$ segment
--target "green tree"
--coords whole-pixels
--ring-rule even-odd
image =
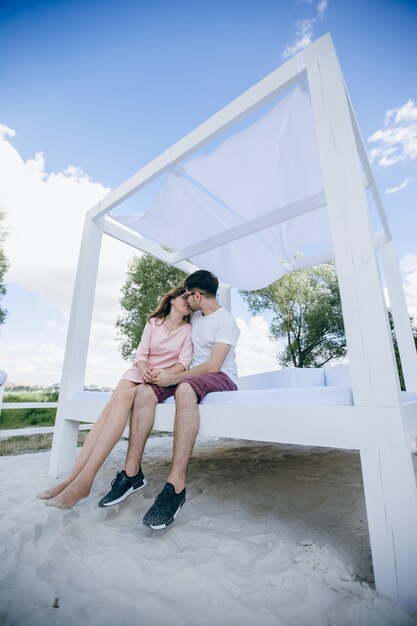
[[[6,288],[4,282],[4,278],[9,266],[7,258],[4,251],[3,245],[5,240],[7,236],[7,232],[3,226],[3,222],[5,215],[3,211],[0,211],[0,302],[6,293]],[[4,307],[0,305],[0,325],[4,323],[7,315],[7,311]]]
[[[388,313],[389,321],[393,339],[393,343],[396,360],[399,377],[400,381],[401,389],[405,391],[405,383],[402,368],[400,356],[398,347],[398,343],[396,335],[394,328],[393,319],[391,309],[388,309]],[[415,322],[413,317],[409,317],[414,339],[414,342],[417,350],[417,326]]]
[[[240,291],[252,314],[258,314],[271,310],[274,316],[270,325],[270,336],[275,339],[286,338],[288,344],[278,358],[281,366],[310,367],[322,367],[330,361],[346,355],[346,342],[338,283],[334,263],[327,263],[289,273],[266,288],[251,292]]]
[[[121,289],[122,293],[121,306],[123,312],[118,318],[116,324],[121,341],[120,350],[123,357],[128,360],[134,357],[136,349],[141,337],[148,314],[155,309],[162,295],[171,289],[182,284],[186,276],[185,273],[158,260],[148,255],[144,255],[140,257],[134,257],[128,267],[126,280]]]

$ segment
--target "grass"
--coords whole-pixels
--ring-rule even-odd
[[[0,429],[6,429],[25,428],[39,426],[53,426],[55,422],[56,408],[30,408],[28,409],[10,409],[2,411],[0,417]],[[47,392],[43,391],[37,392],[8,392],[4,394],[3,403],[28,402],[56,402],[58,398],[58,392]]]
[[[56,408],[30,408],[28,409],[12,409],[2,410],[0,416],[0,430],[50,426],[54,426],[55,422]],[[15,455],[31,452],[42,451],[50,449],[52,444],[52,434],[39,434],[28,436],[18,436],[5,439],[0,439],[0,456]],[[58,392],[38,391],[13,391],[4,393],[3,403],[29,402],[56,402],[58,399]],[[78,441],[78,445],[82,445],[89,431],[80,431]]]
[[[51,392],[46,391],[24,392],[21,391],[17,392],[12,391],[10,392],[5,392],[3,402],[11,403],[12,402],[54,402],[58,401],[58,392],[51,391]]]
[[[44,451],[50,449],[52,444],[52,434],[37,434],[39,435],[23,436],[17,436],[5,439],[0,439],[0,456],[17,455],[32,452]],[[80,446],[84,443],[89,431],[80,431],[78,438],[78,445]]]
[[[3,410],[0,415],[0,430],[4,430],[46,426],[54,426],[55,422],[56,408],[34,408],[32,409],[17,409]],[[53,434],[37,434],[39,435],[17,436],[5,439],[0,439],[0,456],[14,455],[51,449]],[[9,392],[4,394],[3,402],[55,402],[58,398],[58,392],[44,392],[46,391],[34,392],[21,391],[17,392]],[[82,446],[89,431],[80,431],[78,438],[78,445]],[[171,433],[152,431],[149,436],[162,436],[171,435]]]
[[[53,433],[49,434],[41,434],[25,436],[17,436],[9,438],[0,439],[0,456],[4,456],[17,455],[27,453],[45,451],[51,449]],[[172,432],[158,431],[151,431],[150,437],[158,437],[171,436]],[[82,446],[89,432],[90,431],[80,431],[78,437],[78,446]]]

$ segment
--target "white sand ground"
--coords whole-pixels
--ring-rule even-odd
[[[188,487],[189,502],[170,529],[153,533],[142,524],[142,517],[165,481],[171,453],[171,437],[150,439],[143,466],[149,485],[120,505],[102,511],[96,501],[107,492],[111,480],[122,465],[127,443],[120,442],[101,470],[89,498],[67,512],[47,507],[34,494],[54,482],[46,477],[50,452],[0,458],[2,493],[0,504],[0,623],[9,626],[121,625],[154,626],[270,626],[348,626],[415,625],[417,618],[374,591],[359,456],[355,452],[220,440],[198,440],[190,469]]]

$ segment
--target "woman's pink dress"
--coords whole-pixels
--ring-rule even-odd
[[[145,325],[141,340],[137,349],[134,363],[132,367],[123,374],[122,379],[128,380],[137,383],[143,382],[138,369],[135,365],[138,361],[145,361],[151,369],[159,368],[166,369],[180,363],[187,369],[191,360],[193,348],[191,340],[191,334],[192,326],[188,323],[169,333],[159,319],[155,318],[151,318]]]

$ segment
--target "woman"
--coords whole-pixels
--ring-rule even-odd
[[[112,397],[97,420],[86,439],[68,478],[60,484],[38,494],[38,498],[45,500],[46,505],[61,508],[70,508],[81,499],[88,496],[94,479],[99,469],[123,433],[139,384],[151,384],[159,402],[163,401],[167,395],[167,388],[160,387],[152,382],[161,370],[176,373],[187,369],[192,356],[191,327],[189,320],[190,309],[187,300],[184,287],[177,287],[163,296],[156,310],[148,316],[148,320],[145,326],[132,368],[125,372],[116,387]]]

